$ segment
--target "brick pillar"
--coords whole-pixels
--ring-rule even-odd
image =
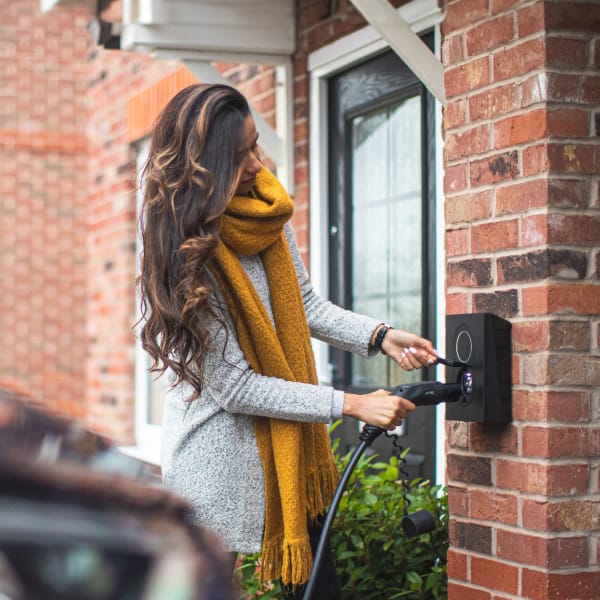
[[[448,556],[449,600],[496,600],[507,598],[593,600],[600,596],[600,488],[600,362],[599,358],[600,246],[600,11],[597,2],[515,2],[508,0],[457,0],[448,4],[442,30],[448,104],[444,111],[447,280],[448,313],[491,311],[513,321],[513,422],[505,425],[447,423],[451,547]]]

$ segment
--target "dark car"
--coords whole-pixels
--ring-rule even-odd
[[[160,481],[143,463],[121,453],[102,438],[69,421],[52,416],[22,400],[13,392],[0,390],[0,599],[6,600],[232,600],[231,574],[224,566],[219,540],[193,524],[189,504],[160,487]]]

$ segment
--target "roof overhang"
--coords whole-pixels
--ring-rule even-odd
[[[151,52],[165,50],[186,53],[200,53],[204,59],[222,62],[236,62],[243,56],[243,62],[276,63],[286,61],[295,51],[295,0],[122,0],[121,47],[126,50],[141,50]]]

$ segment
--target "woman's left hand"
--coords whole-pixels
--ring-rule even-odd
[[[414,334],[399,329],[389,328],[382,342],[381,348],[384,353],[397,362],[399,366],[408,371],[433,365],[437,362],[438,356],[436,351],[430,341]]]

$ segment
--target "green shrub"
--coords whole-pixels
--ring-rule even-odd
[[[409,513],[423,509],[430,510],[436,521],[436,528],[431,532],[412,539],[406,536],[401,526],[406,503],[401,482],[399,460],[394,456],[387,462],[376,462],[376,455],[360,458],[341,500],[330,538],[343,588],[343,600],[359,599],[364,600],[440,600],[447,597],[446,556],[448,544],[447,521],[447,500],[446,489],[417,480],[412,481],[407,497],[410,502]],[[344,468],[349,456],[340,458],[336,455],[340,468]]]
[[[378,462],[376,455],[359,459],[341,501],[330,537],[343,590],[343,600],[442,600],[447,598],[446,555],[448,544],[447,517],[447,497],[445,488],[417,480],[411,482],[407,497],[410,502],[409,513],[426,508],[432,513],[436,521],[436,528],[430,533],[410,540],[404,533],[401,524],[404,514],[405,502],[398,458],[392,457],[388,462]],[[279,586],[268,583],[261,587],[258,582],[260,569],[258,555],[240,556],[236,573],[243,592],[242,599],[280,600]],[[337,450],[338,444],[334,441],[334,455],[339,468],[343,470],[351,455],[340,457]]]

